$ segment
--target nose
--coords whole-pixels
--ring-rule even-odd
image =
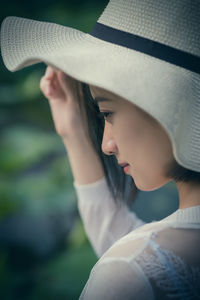
[[[112,130],[112,126],[109,124],[105,124],[104,130],[102,143],[101,148],[102,146],[102,151],[107,155],[111,155],[116,154],[117,150],[117,146],[115,140],[113,136]]]

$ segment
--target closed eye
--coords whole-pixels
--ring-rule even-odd
[[[105,119],[106,120],[110,119],[109,118],[112,114],[112,112],[99,112],[99,115]]]

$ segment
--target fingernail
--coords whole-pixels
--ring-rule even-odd
[[[50,87],[48,85],[47,90],[47,95],[50,95],[51,91]]]

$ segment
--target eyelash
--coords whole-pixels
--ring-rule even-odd
[[[112,115],[112,112],[99,112],[100,117],[102,117],[106,120],[108,120],[106,119]]]

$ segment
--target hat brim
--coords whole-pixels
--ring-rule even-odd
[[[186,145],[185,136],[182,136],[182,132],[186,132],[188,129],[183,130],[188,111],[188,99],[191,99],[191,81],[196,74],[184,69],[137,51],[98,39],[90,35],[69,27],[47,22],[43,22],[17,17],[7,17],[3,22],[1,28],[1,48],[2,56],[5,66],[12,72],[37,63],[43,62],[61,70],[77,80],[106,89],[120,96],[137,105],[151,115],[163,125],[170,138],[175,158],[182,165],[188,166],[188,168],[195,170],[199,169],[200,167],[195,164],[188,163],[188,157],[182,157],[183,149],[178,149],[177,144]],[[194,143],[188,151],[196,151]]]

